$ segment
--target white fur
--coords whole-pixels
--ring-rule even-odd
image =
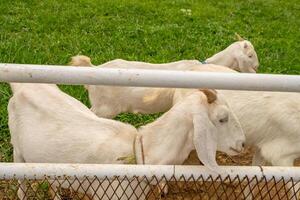
[[[150,114],[148,113],[164,112],[168,110],[172,107],[173,103],[173,97],[175,89],[165,88],[158,88],[136,87],[123,87],[113,86],[91,85],[87,85],[85,86],[89,93],[89,97],[91,105],[91,109],[94,113],[100,117],[108,118],[112,118],[119,114],[123,112],[141,113]],[[231,73],[235,71],[225,67],[209,64],[205,64],[200,68],[196,66],[191,66],[185,69],[192,70],[212,72],[227,72]]]
[[[250,41],[244,40],[242,41],[238,41],[231,44],[227,48],[220,52],[205,60],[206,64],[213,64],[227,67],[241,72],[250,73],[254,73],[258,70],[259,64],[258,58],[255,50],[253,46]],[[154,69],[177,70],[183,70],[191,66],[198,65],[200,68],[202,64],[197,60],[183,60],[174,62],[158,64],[149,63],[145,62],[133,61],[129,61],[121,59],[117,59],[104,63],[98,67],[113,68],[127,68],[150,69]],[[83,56],[74,56],[69,64],[77,66],[93,66],[91,62],[89,57]]]
[[[300,93],[269,92],[241,91],[219,91],[223,94],[240,121],[243,129],[245,132],[247,145],[256,146],[258,151],[268,163],[272,165],[291,166],[293,165],[294,159],[300,157],[300,148],[297,147],[300,143]],[[264,164],[260,162],[253,161],[257,164]]]
[[[300,157],[300,93],[268,92],[242,91],[220,91],[226,98],[228,102],[240,121],[246,136],[246,141],[247,145],[256,147],[252,165],[257,165],[261,166],[267,164],[275,166],[293,166],[295,159]],[[296,193],[292,190],[289,195],[289,199],[298,199],[299,196],[299,192]],[[300,186],[299,183],[294,186],[294,190],[297,192]],[[247,187],[244,193],[247,194],[251,191]],[[289,183],[287,183],[287,189],[293,186]],[[247,199],[252,199],[251,194]],[[249,187],[255,187],[251,183]]]
[[[56,85],[36,84],[11,84],[15,92],[8,105],[9,125],[14,152],[14,162],[76,163],[123,163],[117,159],[135,154],[138,164],[142,164],[142,158],[141,147],[143,147],[145,164],[181,164],[188,156],[191,150],[196,149],[200,160],[209,168],[216,169],[217,165],[215,159],[216,150],[220,150],[232,155],[237,153],[231,149],[241,150],[245,138],[238,122],[232,115],[230,110],[226,104],[218,98],[214,102],[208,103],[208,96],[199,91],[191,92],[182,96],[181,100],[177,100],[172,109],[153,122],[136,130],[133,126],[112,120],[99,118],[81,103],[75,99],[60,91]],[[90,196],[95,194],[90,187],[87,192]],[[24,197],[24,193],[19,189],[18,194],[20,198]],[[229,120],[225,124],[218,121],[225,118]],[[129,188],[125,191],[129,196],[133,191]],[[135,141],[135,153],[133,150],[134,138],[142,138]],[[127,184],[137,185],[136,181]],[[109,199],[117,199],[117,196],[113,196]],[[27,187],[21,183],[23,190]],[[180,96],[181,90],[176,91]],[[139,195],[139,190],[134,192]],[[83,184],[85,190],[87,185]]]
[[[167,111],[172,106],[173,90],[167,89],[164,90],[160,89],[136,87],[120,87],[87,85],[86,87],[89,92],[89,97],[91,104],[91,110],[100,117],[111,118],[122,112],[145,113],[153,113],[163,111]],[[252,44],[248,41],[244,40],[232,44],[224,50],[206,60],[208,64],[202,65],[198,60],[185,60],[163,64],[156,64],[134,61],[129,61],[118,59],[100,65],[99,67],[110,68],[128,68],[151,69],[178,70],[191,70],[191,69],[199,71],[221,71],[225,72],[229,70],[231,72],[228,68],[214,65],[215,64],[222,65],[244,72],[256,72],[258,65],[258,59]],[[78,66],[93,66],[90,61],[90,58],[83,56],[76,56],[72,58],[71,65]],[[157,91],[163,91],[159,93],[162,96],[158,99],[164,99],[164,101],[144,101],[145,98],[153,93],[157,93]]]
[[[257,147],[257,151],[256,154],[260,154],[269,163],[273,165],[277,165],[292,166],[295,158],[300,157],[300,150],[297,145],[300,141],[299,127],[300,117],[300,108],[299,104],[300,98],[300,94],[296,93],[266,92],[240,91],[219,91],[225,96],[234,112],[238,118],[246,135],[246,140],[249,145],[253,145]],[[154,89],[148,88],[145,93],[144,102],[149,103],[153,109],[153,111],[158,112],[166,111],[172,104],[169,96],[173,96],[174,93],[174,89]],[[225,71],[221,67],[215,66],[209,66],[217,71]],[[138,99],[133,95],[127,91],[127,98]],[[147,105],[143,105],[146,109],[138,111],[148,114]],[[166,107],[162,106],[165,109],[161,109],[160,105],[167,105]],[[262,163],[254,160],[254,163]],[[257,155],[254,157],[256,158],[261,157]],[[230,70],[226,70],[229,72],[234,72]],[[135,101],[136,105],[141,105],[137,103]],[[97,110],[95,106],[93,110]],[[279,148],[283,146],[286,148]]]
[[[215,64],[225,66],[238,71],[240,72],[249,73],[254,73],[258,70],[259,64],[258,58],[255,50],[253,46],[250,41],[244,40],[243,41],[239,41],[234,43],[229,46],[224,50],[207,59],[206,62],[211,64]]]

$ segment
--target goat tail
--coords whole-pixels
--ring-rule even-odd
[[[91,59],[87,56],[81,55],[76,55],[78,56],[74,56],[72,57],[70,62],[69,65],[76,66],[86,66],[90,67],[95,66],[91,63]]]

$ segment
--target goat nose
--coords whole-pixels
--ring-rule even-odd
[[[236,144],[236,146],[237,150],[242,151],[243,150],[245,146],[245,142],[242,140],[238,140]]]

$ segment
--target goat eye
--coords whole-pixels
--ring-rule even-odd
[[[220,123],[224,123],[228,122],[228,116],[219,120]]]
[[[252,58],[252,55],[247,56],[250,58]]]

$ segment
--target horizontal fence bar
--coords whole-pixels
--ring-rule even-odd
[[[300,92],[300,76],[292,75],[249,74],[243,73],[215,73],[209,72],[187,71],[160,70],[142,69],[129,69],[107,68],[61,66],[12,64],[0,64],[0,82],[17,82],[40,83],[71,84],[107,85],[122,86],[151,87],[193,88],[211,88],[218,89],[241,90],[272,91],[295,92]]]
[[[178,180],[183,177],[187,179],[192,176],[197,177],[201,176],[205,179],[210,178],[215,179],[219,176],[223,180],[228,177],[232,180],[238,176],[240,179],[247,177],[250,179],[255,176],[259,179],[265,177],[267,181],[273,179],[277,181],[282,179],[289,181],[292,177],[294,182],[300,180],[300,167],[280,167],[274,166],[270,167],[248,166],[221,166],[221,169],[227,173],[218,174],[210,170],[203,166],[173,165],[127,165],[105,164],[59,164],[37,163],[0,163],[0,179],[22,179],[25,177],[28,179],[42,179],[46,176],[49,178],[58,178],[73,177],[82,178],[86,177],[111,178],[117,176],[130,178],[134,176],[151,178],[152,176],[161,177],[165,177],[168,181],[173,177]]]

